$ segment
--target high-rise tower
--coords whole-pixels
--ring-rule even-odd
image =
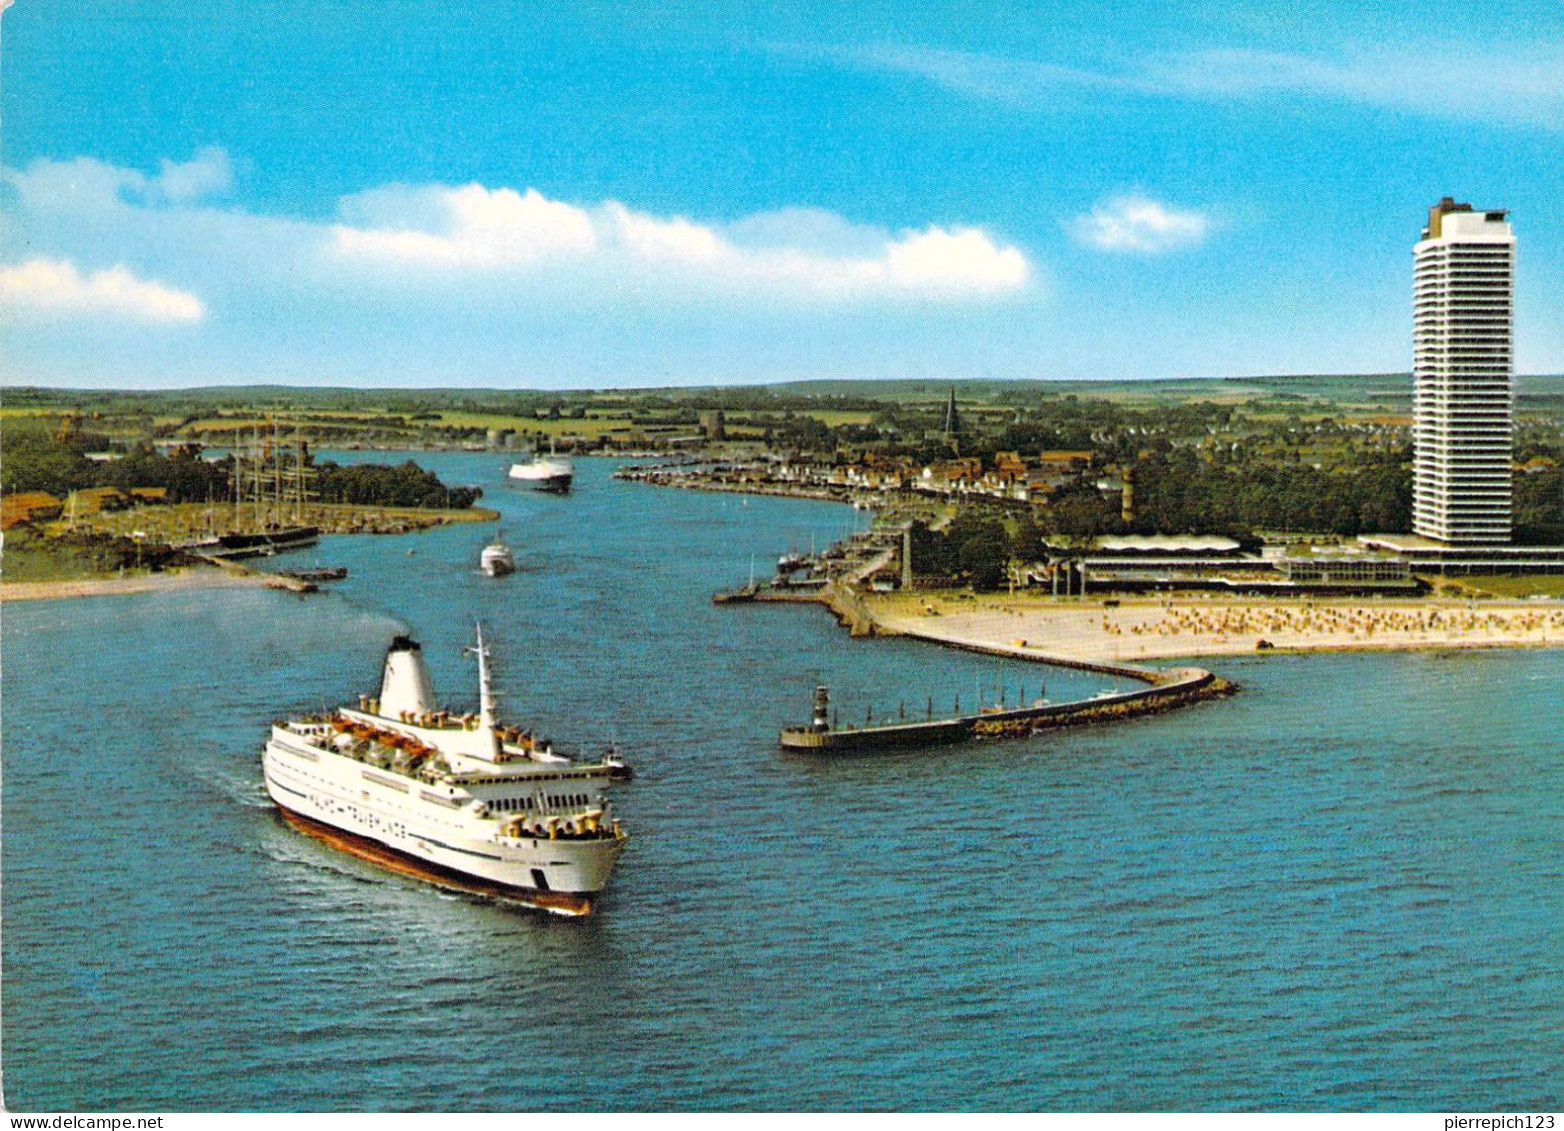
[[[957,408],[955,390],[953,386],[949,392],[945,415],[943,432],[947,438],[953,438],[957,436],[962,428]]]
[[[1501,544],[1510,542],[1512,517],[1512,334],[1514,239],[1505,211],[1477,211],[1448,197],[1429,210],[1428,226],[1415,247],[1414,366],[1414,486],[1413,527],[1416,534],[1448,544]]]

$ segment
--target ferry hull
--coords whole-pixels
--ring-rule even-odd
[[[295,811],[279,803],[278,808],[283,820],[297,830],[339,850],[399,874],[418,879],[446,889],[514,902],[566,917],[584,917],[593,913],[593,897],[576,893],[547,892],[527,887],[521,887],[471,876],[392,848],[378,841],[324,823]]]
[[[355,855],[369,855],[379,863],[392,858],[409,866],[396,869],[485,894],[497,895],[572,915],[590,912],[592,898],[606,887],[625,838],[584,840],[537,838],[493,839],[491,821],[481,829],[471,827],[465,813],[437,807],[433,814],[412,800],[414,785],[394,780],[383,773],[324,751],[304,751],[275,739],[263,753],[263,772],[268,793],[277,807],[329,830],[346,845],[368,845]],[[565,910],[576,905],[586,910]]]
[[[550,456],[534,459],[530,462],[514,464],[509,471],[509,477],[512,481],[536,490],[557,493],[566,493],[570,490],[573,479],[573,465],[567,458]]]
[[[519,484],[538,491],[563,494],[570,491],[573,480],[573,475],[569,473],[536,478],[529,476],[513,475],[513,479]]]

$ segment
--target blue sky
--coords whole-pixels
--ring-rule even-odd
[[[1139,378],[1407,370],[1410,364],[1410,250],[1428,206],[1444,194],[1511,211],[1518,239],[1517,358],[1520,372],[1564,372],[1564,6],[1550,0],[1506,4],[1148,3],[671,5],[472,3],[119,3],[19,0],[0,17],[3,147],[0,151],[0,375],[6,383],[131,387],[262,382],[415,386],[590,387],[840,378]]]

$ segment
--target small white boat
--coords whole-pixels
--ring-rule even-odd
[[[484,573],[490,577],[497,577],[513,573],[516,567],[512,550],[502,539],[497,539],[485,547],[480,556],[480,566]]]

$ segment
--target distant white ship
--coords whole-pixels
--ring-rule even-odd
[[[605,887],[627,839],[604,794],[611,781],[628,778],[628,766],[613,752],[596,763],[575,762],[554,753],[551,745],[495,719],[488,653],[479,629],[476,646],[480,691],[479,713],[457,714],[438,708],[419,644],[406,636],[395,637],[385,659],[380,695],[320,716],[274,723],[261,758],[267,791],[290,824],[334,846],[398,872],[457,889],[499,896],[563,915],[589,915],[595,895]]]
[[[516,568],[513,551],[501,538],[496,537],[495,541],[485,547],[480,556],[480,567],[490,577],[497,577],[513,573]]]
[[[537,490],[568,494],[573,480],[573,464],[569,458],[551,453],[547,455],[536,453],[530,460],[512,465],[508,476]]]

